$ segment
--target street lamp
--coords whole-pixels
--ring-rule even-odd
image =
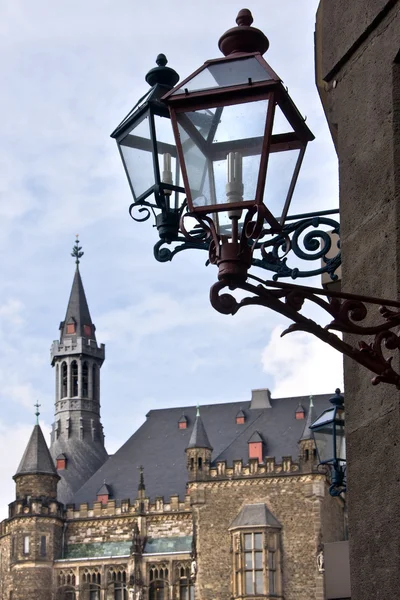
[[[313,436],[320,464],[329,466],[331,470],[331,478],[330,495],[337,496],[346,491],[346,484],[345,480],[346,464],[345,423],[344,398],[339,388],[337,388],[334,395],[330,400],[332,407],[324,411],[310,426]]]
[[[306,147],[313,136],[277,75],[262,57],[270,44],[264,34],[253,26],[250,10],[242,9],[237,18],[237,25],[222,36],[218,44],[225,57],[208,61],[182,82],[172,87],[178,75],[158,82],[157,76],[149,82],[153,87],[146,100],[140,101],[113,134],[119,146],[134,198],[131,208],[138,207],[145,221],[153,210],[160,238],[154,249],[155,257],[162,261],[170,260],[179,251],[186,248],[208,249],[210,263],[218,266],[218,282],[212,286],[210,296],[212,307],[224,314],[235,314],[241,307],[253,304],[265,306],[285,316],[293,323],[282,335],[295,331],[309,332],[375,373],[373,384],[384,382],[396,385],[400,390],[400,374],[394,370],[388,351],[400,348],[400,338],[395,330],[400,324],[400,302],[296,285],[276,280],[282,277],[306,277],[327,271],[333,280],[341,260],[339,247],[336,255],[328,259],[327,255],[331,248],[331,238],[326,231],[314,230],[321,224],[328,225],[339,235],[339,224],[325,217],[333,211],[288,217],[288,212]],[[321,325],[300,313],[307,302],[319,306],[332,320],[326,325]],[[291,255],[307,260],[323,260],[322,268],[307,271],[288,267],[286,260]],[[372,336],[367,342],[363,338],[354,346],[331,331],[358,336]],[[255,266],[275,272],[271,280],[262,279],[249,271]],[[220,293],[227,288],[249,293],[238,301],[231,293]],[[165,140],[156,130],[156,119],[164,128]],[[173,252],[160,246],[180,242]],[[167,69],[165,56],[158,69]]]

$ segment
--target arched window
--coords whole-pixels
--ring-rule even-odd
[[[67,386],[68,378],[68,367],[66,362],[64,361],[61,366],[61,375],[62,379],[61,384],[61,398],[63,398],[67,397],[68,393],[68,384]]]
[[[72,396],[78,396],[78,365],[77,361],[73,360],[71,364],[71,392]]]
[[[57,600],[76,600],[76,596],[75,589],[71,587],[64,587],[60,588],[57,590],[57,594],[56,596]]]
[[[202,470],[202,457],[198,457],[198,470]]]
[[[195,458],[191,457],[190,462],[190,470],[192,470],[193,472],[194,468],[194,459]]]
[[[186,563],[178,563],[176,566],[175,574],[178,590],[178,596],[179,600],[194,600],[194,587],[193,582],[191,578],[191,569],[190,564]]]
[[[83,363],[82,370],[82,397],[87,398],[88,396],[88,372],[89,374],[88,365],[86,361]]]
[[[108,591],[107,598],[115,600],[128,600],[128,593],[126,587],[126,583],[127,577],[125,568],[123,566],[111,567],[108,573]]]
[[[98,370],[96,365],[93,365],[92,370],[92,391],[93,389],[92,396],[93,400],[97,401],[98,399]]]

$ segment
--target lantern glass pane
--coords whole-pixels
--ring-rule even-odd
[[[318,430],[314,430],[313,433],[318,454],[320,463],[330,462],[334,460],[333,435],[333,423],[325,427]]]
[[[268,99],[258,101],[205,109],[184,113],[178,113],[177,118],[188,181],[194,207],[221,206],[233,203],[255,201],[260,162],[263,145]]]
[[[271,80],[271,76],[262,64],[254,57],[246,58],[210,64],[184,84],[173,92],[173,95],[182,94],[186,89],[189,93],[194,92],[241,85],[248,85],[251,78],[252,83]]]
[[[273,152],[273,145],[271,145],[271,151],[268,161],[267,174],[263,202],[275,218],[280,221],[286,202],[291,183],[294,175],[297,162],[299,158],[300,149]]]
[[[156,146],[157,150],[160,176],[160,181],[179,187],[183,187],[183,182],[179,162],[177,158],[177,154],[176,145],[171,122],[169,118],[156,115],[154,115],[155,126],[157,142]],[[178,209],[181,206],[185,198],[185,194],[175,191],[170,190],[165,193],[170,196],[171,205]]]
[[[128,134],[119,142],[125,165],[133,193],[135,199],[155,184],[155,177],[153,163],[153,146],[150,134],[149,119],[150,118],[148,112],[139,122],[135,124]]]
[[[346,461],[346,443],[345,436],[344,425],[340,425],[336,424],[336,456],[338,460],[342,461]]]
[[[276,105],[275,110],[273,126],[272,131],[272,135],[275,135],[288,133],[292,133],[293,129],[291,125],[284,114],[279,105]]]

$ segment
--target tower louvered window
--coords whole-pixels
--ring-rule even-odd
[[[61,398],[63,398],[67,397],[68,393],[68,367],[66,362],[63,362],[61,366],[61,380],[62,378],[61,387]]]
[[[71,364],[71,390],[72,396],[78,396],[78,365],[77,361],[73,360]]]
[[[82,397],[87,398],[88,396],[88,372],[89,374],[88,365],[86,361],[85,361],[82,366]]]
[[[93,393],[92,391],[93,396],[93,400],[97,401],[98,399],[98,370],[96,365],[93,365],[92,370],[92,385]]]

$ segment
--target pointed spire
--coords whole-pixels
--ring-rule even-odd
[[[313,401],[313,396],[309,396],[309,408],[307,416],[302,435],[301,434],[300,440],[308,440],[313,438],[312,433],[310,429],[310,426],[316,418]]]
[[[27,474],[49,474],[58,476],[56,469],[42,432],[40,425],[36,424],[30,438],[15,476]]]
[[[139,468],[140,473],[139,480],[138,491],[140,491],[140,492],[145,490],[144,475],[144,469],[142,465]]]
[[[76,258],[76,268],[70,296],[66,313],[65,319],[60,326],[61,332],[60,339],[61,343],[66,336],[73,335],[79,337],[84,337],[95,340],[95,328],[92,322],[79,269],[79,263],[83,253],[79,244],[79,240],[77,239],[71,255]]]
[[[191,435],[187,448],[205,448],[213,450],[208,438],[203,422],[200,415],[200,408],[198,404],[196,412],[196,418]]]

